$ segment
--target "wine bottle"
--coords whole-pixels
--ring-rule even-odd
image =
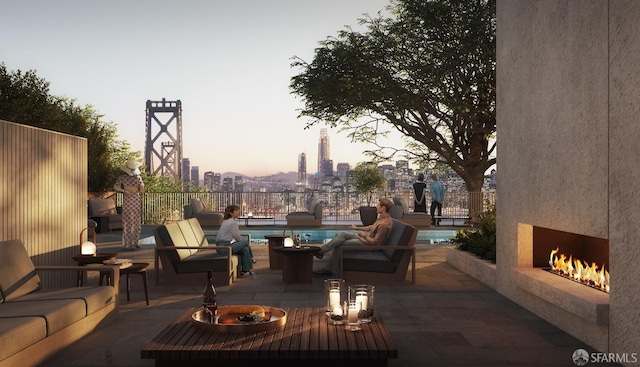
[[[207,274],[208,278],[208,283],[203,293],[203,306],[209,314],[212,323],[215,318],[216,313],[217,315],[217,294],[215,288],[213,284],[212,275],[212,271],[208,270]]]

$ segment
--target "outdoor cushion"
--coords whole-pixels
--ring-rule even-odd
[[[405,198],[393,198],[394,204],[397,204],[402,206],[403,212],[405,214],[409,213],[409,208],[407,202],[403,199]]]
[[[56,300],[73,299],[82,300],[85,304],[85,313],[89,315],[101,309],[115,301],[112,287],[96,286],[86,286],[84,287],[64,288],[33,292],[18,299],[13,301],[15,303],[37,301]]]
[[[86,316],[86,311],[85,301],[78,299],[69,299],[67,300],[46,300],[27,302],[5,302],[0,309],[0,318],[11,317],[45,317],[47,326],[47,337],[80,320]]]
[[[0,243],[0,293],[2,293],[2,301],[5,303],[25,295],[39,289],[40,279],[35,270],[35,268],[21,240],[11,240]]]
[[[89,208],[91,217],[102,217],[106,216],[117,215],[115,200],[111,199],[93,198],[89,200]]]
[[[318,199],[314,197],[311,202],[308,208],[308,213],[314,215],[315,213],[315,208],[318,201]]]
[[[394,265],[384,253],[379,251],[343,251],[343,260],[347,260],[349,261],[344,261],[343,270],[350,271],[365,271],[372,272],[393,273],[395,269]]]
[[[203,212],[204,210],[204,206],[199,198],[192,198],[190,201],[192,207],[193,213],[194,214],[198,214]]]
[[[181,273],[206,272],[207,270],[218,271],[225,271],[228,267],[228,259],[226,254],[223,255],[214,250],[203,250],[205,251],[200,251],[175,264],[176,272]],[[233,257],[232,259],[237,259],[237,257]],[[237,263],[232,266],[237,266]]]
[[[0,322],[0,345],[3,345],[0,349],[0,361],[30,346],[43,339],[47,336],[46,327],[46,320],[41,317],[17,317],[15,318],[3,318]]]

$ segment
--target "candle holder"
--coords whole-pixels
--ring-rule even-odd
[[[371,285],[360,284],[356,285],[350,285],[348,288],[348,301],[355,301],[360,303],[361,307],[360,314],[361,312],[361,323],[368,323],[372,320],[374,313],[374,304],[375,286]]]
[[[333,310],[335,306],[342,306],[342,296],[345,283],[345,279],[324,279],[325,288],[326,308],[326,313],[329,314]]]
[[[351,331],[357,331],[362,330],[361,323],[361,314],[360,310],[361,306],[360,303],[354,300],[349,301],[345,301],[345,305],[344,308],[346,312],[346,321],[345,326],[346,330]]]

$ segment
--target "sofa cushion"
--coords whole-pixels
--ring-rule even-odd
[[[0,318],[0,345],[3,345],[0,349],[0,361],[5,359],[47,337],[46,324],[45,318],[39,317],[15,317],[13,318]]]
[[[182,233],[182,238],[183,242],[180,246],[187,246],[191,248],[190,255],[192,255],[197,252],[202,242],[196,237],[191,225],[188,221],[184,220],[182,221],[178,221],[177,223]],[[178,243],[177,239],[172,237],[173,243]]]
[[[356,250],[354,251],[343,251],[343,270],[348,271],[367,271],[371,272],[394,273],[395,268],[389,258],[381,251],[360,251]]]
[[[51,335],[80,320],[86,316],[86,309],[85,302],[80,299],[67,299],[65,300],[42,300],[27,302],[5,302],[0,309],[0,318],[9,317],[43,317],[46,319],[47,331],[47,335]]]
[[[22,302],[71,299],[75,299],[84,301],[86,314],[90,315],[106,306],[115,302],[115,291],[113,287],[107,286],[87,286],[83,287],[66,288],[36,291],[12,301],[17,303]]]
[[[188,223],[192,230],[199,244],[199,246],[208,246],[210,245],[203,231],[199,221],[197,218],[191,218],[186,221]],[[220,214],[218,213],[210,213],[213,214]]]
[[[194,214],[198,214],[204,212],[204,206],[199,198],[192,198],[190,201],[192,207],[193,213]]]
[[[308,208],[308,213],[313,215],[315,212],[316,204],[318,203],[318,199],[314,197],[311,201]]]
[[[409,208],[407,202],[403,199],[405,198],[393,198],[394,204],[398,204],[402,206],[403,212],[405,214],[409,213]]]
[[[176,264],[176,272],[180,273],[207,272],[207,270],[218,271],[224,271],[228,268],[227,264],[228,260],[226,254],[223,255],[214,250],[201,250]],[[232,267],[237,266],[237,262]],[[237,260],[237,256],[233,256]]]
[[[182,232],[177,223],[173,222],[157,227],[154,231],[154,235],[157,247],[168,246],[184,246],[184,240],[182,236]],[[178,249],[174,250],[163,251],[169,256],[169,260],[174,266],[182,259],[186,258],[191,255],[191,250],[187,249]]]
[[[39,289],[40,278],[37,274],[34,266],[21,240],[11,240],[0,242],[0,292],[2,295],[2,301],[5,303],[25,295]]]
[[[113,199],[93,198],[89,200],[89,205],[90,217],[100,217],[113,215],[117,214],[115,201]]]

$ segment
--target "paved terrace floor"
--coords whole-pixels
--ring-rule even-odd
[[[576,349],[582,348],[590,352],[594,350],[445,262],[445,245],[417,244],[417,284],[377,285],[375,302],[398,348],[399,359],[388,361],[391,367],[428,366],[575,366],[571,358]],[[149,262],[150,306],[145,304],[140,276],[132,276],[131,302],[126,301],[125,280],[120,283],[120,311],[117,320],[101,326],[84,338],[42,363],[42,367],[89,366],[154,366],[154,361],[140,359],[140,349],[186,308],[200,306],[201,293],[206,283],[205,274],[199,284],[168,285],[155,283],[155,270],[153,266],[153,244],[143,244],[141,250],[123,251],[119,239],[121,232],[99,235],[97,252],[121,252],[120,257]],[[219,304],[261,304],[279,307],[316,307],[324,304],[324,277],[314,276],[312,285],[283,285],[281,271],[269,269],[267,245],[253,245],[256,260],[256,277],[239,279],[231,286],[217,288]],[[144,227],[143,237],[151,236],[151,227]],[[315,260],[314,268],[321,267],[323,261]],[[614,364],[597,364],[603,367]]]

